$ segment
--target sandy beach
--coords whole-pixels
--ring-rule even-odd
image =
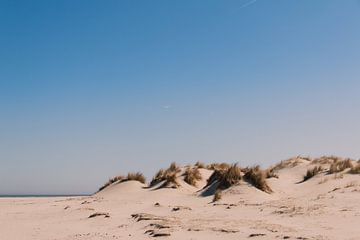
[[[209,189],[203,189],[213,171],[199,168],[202,178],[195,187],[188,184],[182,178],[184,167],[177,175],[179,186],[175,188],[159,188],[159,185],[150,188],[146,185],[136,181],[114,183],[98,193],[87,197],[12,198],[0,198],[0,225],[1,239],[34,240],[131,239],[150,239],[154,238],[175,239],[318,239],[359,239],[360,233],[358,226],[360,215],[360,179],[358,174],[349,174],[347,170],[334,174],[328,173],[329,163],[320,163],[323,170],[315,176],[303,182],[305,172],[319,163],[299,158],[292,158],[276,170],[277,177],[266,179],[273,193],[266,193],[243,181],[222,191],[222,199],[213,203],[213,194],[205,194]]]

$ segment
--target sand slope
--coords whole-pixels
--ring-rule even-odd
[[[133,181],[114,184],[102,191],[89,197],[53,198],[0,198],[0,240],[38,240],[145,239],[159,238],[172,239],[360,239],[360,175],[350,174],[329,174],[325,171],[305,182],[301,182],[306,170],[317,164],[306,160],[297,159],[295,164],[287,166],[277,171],[278,177],[267,180],[274,192],[270,194],[264,193],[245,182],[224,191],[223,197],[219,202],[213,203],[212,196],[201,196],[201,189],[212,172],[201,168],[201,172],[205,179],[195,187],[189,185],[179,179],[181,188],[176,189],[164,189],[148,188],[143,184]],[[88,217],[98,212],[100,216]],[[323,164],[325,168],[329,165]]]

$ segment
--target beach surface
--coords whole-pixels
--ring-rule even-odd
[[[205,169],[200,169],[203,179],[197,183],[196,187],[187,184],[179,177],[180,186],[176,189],[168,188],[150,188],[136,180],[113,184],[97,194],[84,197],[0,198],[0,240],[59,240],[146,239],[252,239],[312,239],[316,240],[335,239],[360,239],[360,175],[344,173],[330,174],[325,171],[302,183],[305,172],[316,164],[310,161],[295,159],[294,163],[277,170],[278,178],[269,178],[267,181],[273,192],[268,194],[243,181],[236,185],[223,191],[221,200],[213,203],[213,194],[206,194],[203,188],[212,171]]]

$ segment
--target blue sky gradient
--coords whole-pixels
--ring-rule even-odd
[[[337,0],[239,0],[123,1],[18,1],[2,0],[0,7],[0,194],[47,194],[92,193],[110,176],[140,169],[149,177],[160,167],[164,167],[172,161],[186,163],[200,160],[206,162],[218,161],[239,162],[244,165],[259,163],[264,166],[294,155],[312,155],[333,154],[359,158],[360,114],[360,78],[360,2],[356,0],[343,1]]]

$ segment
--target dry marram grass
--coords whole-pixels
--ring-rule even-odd
[[[196,186],[197,181],[201,180],[202,178],[201,174],[198,168],[198,167],[193,168],[189,167],[185,170],[184,177],[184,181],[189,184],[193,186]]]
[[[275,169],[272,167],[270,168],[265,170],[266,179],[267,178],[279,178],[279,176],[275,173]]]
[[[213,163],[206,166],[208,167],[205,167],[209,170],[224,170],[230,168],[230,165],[227,163]]]
[[[113,184],[118,182],[133,181],[138,181],[144,184],[146,181],[145,177],[144,176],[141,172],[136,172],[138,173],[127,173],[129,174],[125,177],[120,175],[109,179],[102,187],[100,187],[98,191],[102,191],[103,190],[109,186]]]
[[[303,160],[308,160],[308,158],[298,156],[285,160],[283,160],[274,166],[272,169],[277,171],[285,168],[291,168],[296,166],[301,163],[302,163]]]
[[[315,166],[314,168],[310,169],[309,168],[303,178],[303,182],[304,182],[313,177],[322,171],[324,169],[320,166]]]
[[[165,169],[160,169],[153,178],[151,182],[150,183],[150,187],[152,187],[162,182],[164,183],[160,186],[160,188],[167,187],[176,188],[180,185],[179,184],[177,180],[177,173],[179,173],[181,171],[177,164],[173,162],[169,167],[168,169],[164,170]]]
[[[159,187],[162,188],[176,188],[180,186],[180,185],[177,180],[177,177],[176,172],[167,172],[165,176],[165,180],[163,184]]]
[[[114,183],[120,181],[124,179],[124,177],[122,176],[116,176],[112,178],[111,178],[101,187],[100,187],[98,191],[101,191],[109,186]]]
[[[344,160],[334,160],[334,161],[330,166],[329,173],[331,174],[341,172],[348,168],[352,168],[353,167],[351,159],[346,159]]]
[[[222,196],[222,191],[221,190],[217,190],[214,195],[213,199],[213,203],[214,202],[221,200]]]
[[[244,179],[254,186],[262,191],[269,193],[273,192],[272,191],[272,190],[266,181],[266,175],[264,171],[259,168],[261,167],[257,166],[254,166],[256,167],[246,168],[244,176],[243,175]]]
[[[331,164],[335,162],[341,161],[344,160],[340,157],[332,155],[328,156],[322,156],[318,158],[316,158],[313,160],[312,161],[313,164]]]
[[[207,185],[203,188],[205,188],[211,185],[216,182],[217,184],[217,189],[224,189],[228,188],[233,185],[237,184],[241,179],[241,169],[236,165],[238,164],[233,164],[227,168],[225,167],[215,167],[214,171],[207,181]],[[224,166],[226,165],[221,165]]]
[[[180,167],[174,162],[173,161],[168,169],[168,171],[172,172],[176,172],[176,173],[180,172]]]
[[[144,184],[146,181],[146,180],[144,176],[141,172],[137,172],[135,173],[128,173],[127,177],[126,178],[122,180],[122,182],[127,181],[138,181]]]

